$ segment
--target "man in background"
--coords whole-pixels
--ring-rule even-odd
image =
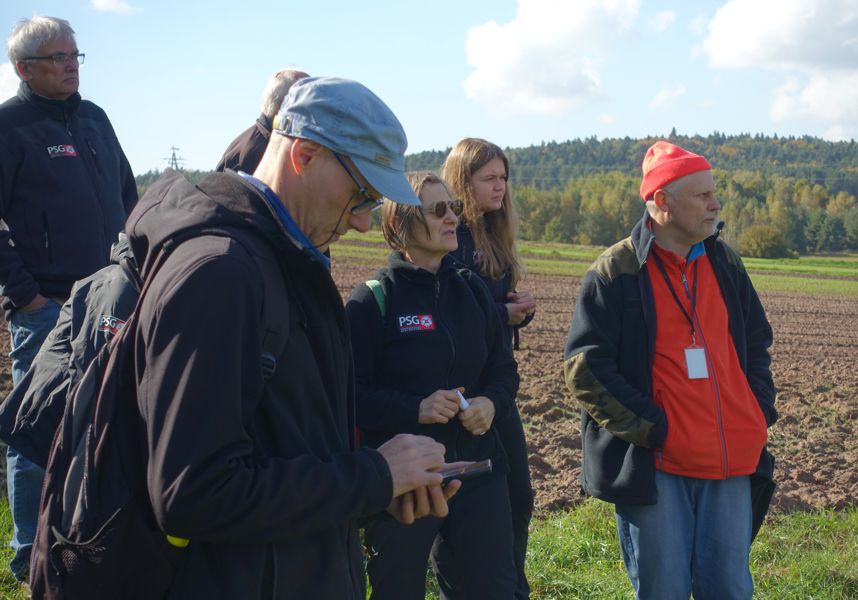
[[[749,547],[766,511],[773,490],[771,457],[766,450],[767,429],[777,418],[769,350],[773,334],[763,308],[739,256],[718,237],[720,208],[710,164],[705,158],[664,141],[658,141],[645,154],[640,192],[647,208],[628,238],[607,249],[588,270],[582,282],[565,349],[565,382],[582,407],[582,485],[586,493],[615,504],[620,545],[629,578],[639,599],[680,600],[751,599],[754,587],[749,569]]]
[[[273,120],[279,110],[284,98],[295,81],[310,76],[303,71],[292,69],[286,69],[274,73],[268,81],[262,95],[261,113],[254,124],[236,137],[230,144],[214,170],[221,172],[227,169],[249,173],[253,173],[258,165],[268,143],[272,129]]]
[[[111,246],[137,199],[135,179],[104,110],[79,95],[79,68],[84,59],[68,21],[52,17],[37,16],[17,22],[7,40],[8,55],[21,82],[17,95],[0,105],[0,217],[8,228],[0,232],[0,288],[10,333],[13,383],[20,382],[58,316],[60,307],[69,296],[73,283],[109,264]],[[14,528],[10,544],[15,551],[10,566],[17,580],[27,580],[30,550],[34,536],[43,470],[10,447],[7,453],[7,483]]]

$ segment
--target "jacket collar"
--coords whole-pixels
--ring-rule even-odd
[[[651,230],[651,219],[645,207],[642,219],[635,225],[631,233],[631,240],[634,247],[640,268],[643,268],[647,260],[650,250],[655,238]]]
[[[41,96],[34,92],[27,82],[22,81],[19,86],[18,97],[24,102],[35,105],[56,119],[64,120],[78,109],[81,102],[81,98],[80,94],[76,92],[68,98],[64,100],[54,100]]]
[[[257,126],[263,130],[270,135],[273,125],[271,119],[261,112],[256,121]]]
[[[634,247],[640,268],[644,267],[655,239],[651,229],[651,218],[645,207],[642,218],[634,227],[631,233],[631,240]],[[691,255],[688,258],[689,261],[700,256],[706,252],[711,251],[715,242],[719,236],[724,225],[724,221],[720,221],[714,234],[692,247]]]
[[[454,258],[449,254],[445,255],[441,262],[437,273],[433,273],[414,264],[405,259],[402,253],[398,251],[392,251],[388,258],[388,267],[392,274],[397,273],[402,274],[411,279],[428,283],[434,283],[436,278],[444,276],[455,268],[456,262]]]

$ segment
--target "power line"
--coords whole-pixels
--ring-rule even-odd
[[[181,150],[175,146],[171,146],[171,156],[163,158],[167,163],[169,168],[176,170],[181,170],[184,163],[184,158],[176,155]]]

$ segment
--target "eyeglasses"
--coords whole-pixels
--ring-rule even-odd
[[[464,205],[463,200],[451,200],[447,201],[437,201],[434,205],[427,208],[421,206],[421,210],[426,213],[431,214],[438,218],[442,218],[446,215],[448,206],[457,218],[463,213]]]
[[[363,197],[363,201],[351,208],[350,212],[354,215],[362,214],[379,208],[383,203],[383,198],[373,198],[365,186],[363,186],[349,168],[341,156],[335,152],[331,152],[356,185],[358,189],[358,193]]]
[[[45,56],[35,56],[22,58],[22,60],[51,60],[56,65],[65,65],[70,59],[80,64],[84,64],[85,60],[85,53],[76,53],[71,54],[61,53]]]

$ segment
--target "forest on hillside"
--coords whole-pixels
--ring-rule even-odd
[[[830,142],[808,136],[790,137],[712,134],[708,136],[679,136],[674,133],[666,139],[707,157],[713,165],[725,227],[721,236],[746,256],[782,257],[799,254],[858,250],[858,143],[852,142]],[[521,219],[520,236],[524,239],[598,245],[608,245],[626,236],[644,210],[638,192],[641,162],[646,149],[658,138],[598,140],[594,137],[564,142],[548,142],[524,148],[506,149],[511,163],[510,183]],[[411,154],[405,159],[408,170],[439,170],[449,149]],[[138,188],[144,189],[161,174],[153,170],[137,177]],[[193,170],[188,177],[196,181],[207,173]]]

